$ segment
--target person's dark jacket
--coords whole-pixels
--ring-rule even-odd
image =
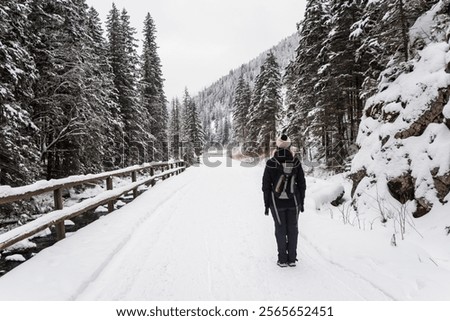
[[[277,149],[273,157],[267,161],[263,177],[262,188],[264,195],[264,202],[266,209],[273,206],[277,208],[295,208],[298,204],[299,210],[303,212],[306,184],[303,170],[300,161],[297,157],[293,157],[292,153],[286,149]],[[281,165],[287,161],[293,162],[294,168],[292,172],[296,179],[295,183],[297,188],[295,189],[297,193],[295,194],[297,204],[294,199],[278,199],[273,195],[274,188],[283,172],[283,165]]]

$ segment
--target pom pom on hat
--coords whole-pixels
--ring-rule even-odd
[[[290,147],[291,143],[291,141],[287,135],[284,134],[277,138],[276,142],[276,146],[279,148],[288,149]]]

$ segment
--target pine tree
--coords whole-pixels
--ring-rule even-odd
[[[196,157],[200,155],[205,142],[203,128],[202,128],[199,115],[195,102],[191,100],[188,108],[187,127],[189,138],[193,145]]]
[[[30,11],[29,1],[20,3],[10,0],[5,0],[0,3],[0,136],[0,184],[19,185],[31,182],[39,172],[39,159],[38,148],[33,139],[34,135],[39,133],[31,118],[30,100],[34,97],[31,88],[38,76],[34,60],[28,49],[28,44],[32,39],[30,32],[30,24],[27,18]]]
[[[140,86],[142,103],[143,107],[147,110],[151,118],[150,133],[155,138],[154,145],[154,160],[162,160],[167,158],[165,145],[167,141],[167,120],[168,116],[165,95],[163,89],[163,81],[160,58],[157,53],[157,47],[155,34],[156,30],[152,17],[148,13],[144,23],[144,39],[142,59],[141,76]]]
[[[50,0],[32,2],[33,9],[29,17],[32,24],[31,28],[36,38],[31,50],[35,58],[37,68],[39,72],[39,81],[33,86],[35,97],[32,103],[34,120],[41,133],[37,139],[41,152],[41,159],[45,165],[47,178],[58,177],[101,170],[105,155],[102,146],[106,139],[105,117],[108,111],[105,107],[105,100],[100,105],[101,95],[101,88],[99,84],[104,78],[96,74],[102,69],[97,65],[101,59],[96,55],[92,40],[88,31],[87,7],[84,0],[77,0],[62,2]]]
[[[128,14],[124,8],[121,14],[114,4],[108,15],[107,22],[108,54],[114,77],[114,84],[117,94],[121,117],[124,125],[123,136],[123,145],[121,166],[134,164],[143,162],[148,154],[147,145],[155,138],[150,135],[150,117],[148,111],[139,104],[139,100],[137,85],[138,72],[137,70],[138,58],[136,50],[136,39],[134,38],[135,30],[131,27]]]
[[[317,98],[318,84],[320,84],[321,78],[329,66],[323,51],[323,44],[329,35],[330,29],[330,14],[327,0],[309,0],[306,6],[305,17],[301,24],[298,25],[299,31],[299,44],[296,50],[296,57],[287,68],[284,80],[287,88],[286,100],[288,123],[287,132],[294,144],[302,149],[303,155],[309,157],[311,150],[317,150],[322,144],[320,143],[324,130],[321,123],[313,120],[325,117],[324,110],[318,105]]]
[[[173,99],[171,105],[172,106],[170,116],[169,132],[169,136],[171,155],[174,159],[180,159],[180,155],[181,141],[180,139],[181,135],[181,128],[180,109],[181,107],[178,99]]]
[[[385,13],[377,26],[378,39],[382,45],[382,46],[390,55],[394,54],[401,60],[405,62],[409,60],[410,56],[409,39],[409,28],[414,22],[418,16],[430,8],[437,0],[428,1],[414,0],[396,0],[392,1],[383,0],[380,5],[384,8]]]
[[[270,151],[270,142],[277,132],[277,122],[280,118],[280,114],[282,109],[281,86],[281,77],[278,64],[272,52],[270,52],[267,57],[255,81],[255,87],[251,101],[249,132],[249,139],[256,142],[260,151],[265,153],[265,155],[269,155]]]
[[[91,7],[87,13],[87,40],[85,50],[89,52],[87,76],[88,82],[86,87],[90,89],[84,92],[88,98],[89,103],[97,116],[97,131],[93,138],[92,145],[88,145],[87,148],[92,149],[88,156],[91,160],[96,159],[101,165],[107,169],[116,168],[120,163],[120,159],[122,148],[123,127],[124,127],[121,116],[113,80],[113,75],[108,57],[108,50],[106,42],[104,38],[100,20],[97,11]],[[101,146],[97,142],[102,142]]]
[[[223,137],[221,142],[222,146],[224,146],[229,142],[230,138],[230,123],[228,119],[228,117],[224,117],[223,126]]]
[[[250,106],[251,98],[251,93],[249,85],[244,79],[242,73],[239,78],[238,83],[234,92],[233,103],[233,114],[234,139],[239,142],[244,142],[247,138],[248,115]]]
[[[189,137],[187,127],[188,110],[190,102],[192,98],[191,98],[187,88],[186,86],[184,92],[183,96],[181,109],[180,113],[181,123],[181,128],[180,133],[181,131],[181,137],[180,137],[182,144],[183,144],[189,140]]]
[[[361,16],[361,8],[358,2],[350,0],[332,0],[330,9],[333,15],[330,22],[331,32],[323,44],[323,52],[325,61],[327,65],[326,71],[322,73],[322,77],[318,85],[319,90],[317,94],[318,104],[324,112],[315,114],[321,118],[315,121],[322,126],[322,138],[325,160],[328,166],[343,166],[348,153],[349,146],[355,140],[359,125],[358,115],[362,113],[362,105],[360,95],[362,80],[361,64],[355,63],[354,54],[360,45],[356,40],[350,41],[350,29]]]
[[[355,61],[363,66],[364,74],[364,78],[361,91],[360,96],[363,101],[374,94],[378,82],[378,78],[383,68],[383,61],[386,61],[386,57],[390,56],[382,46],[382,44],[377,38],[375,30],[377,29],[380,22],[385,13],[385,5],[381,3],[377,4],[377,5],[370,3],[367,0],[362,2],[363,13],[360,19],[354,23],[351,29],[350,40],[359,42],[360,44],[355,53]],[[361,115],[357,115],[357,119],[361,119]]]
[[[188,91],[186,87],[185,92],[183,99],[182,128],[182,138],[183,150],[184,154],[183,156],[184,160],[190,164],[194,164],[194,158],[199,156],[202,150],[205,143],[205,136],[200,120],[199,114],[196,105],[194,101],[190,96]]]
[[[363,83],[361,97],[365,99],[373,95],[376,91],[379,77],[382,71],[385,70],[388,64],[404,62],[408,60],[411,53],[411,48],[409,48],[409,29],[418,17],[433,6],[438,0],[427,1],[415,0],[408,1],[400,0],[382,0],[375,2],[365,0],[360,4],[364,10],[361,19],[354,24],[352,28],[352,38],[358,39],[361,43],[360,47],[357,49],[356,56],[357,61],[362,60],[364,65],[368,65],[368,68],[363,68],[365,77]]]

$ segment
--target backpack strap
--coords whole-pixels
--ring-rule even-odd
[[[273,190],[272,193],[272,197],[274,210],[278,223],[281,226],[282,225],[280,217],[278,211],[276,204],[275,196]]]

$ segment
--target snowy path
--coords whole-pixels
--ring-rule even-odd
[[[80,230],[66,239],[41,252],[32,259],[0,278],[0,300],[18,299],[59,300],[387,300],[407,298],[409,292],[393,285],[394,276],[373,273],[381,264],[374,264],[372,259],[364,257],[360,260],[346,243],[336,245],[340,239],[349,244],[356,242],[350,237],[345,237],[330,219],[316,215],[312,200],[307,198],[306,212],[300,215],[299,263],[296,268],[279,268],[276,264],[276,250],[272,217],[264,217],[261,187],[262,166],[246,168],[235,162],[226,167],[224,159],[217,159],[224,163],[219,167],[190,168],[183,174],[158,183],[133,202]],[[331,230],[337,230],[338,237],[329,237]],[[361,232],[359,241],[364,244],[365,234]],[[353,232],[354,228],[344,227],[343,231]],[[342,264],[338,257],[349,264]],[[334,224],[329,228],[323,224]]]
[[[157,211],[135,231],[133,238],[118,252],[110,263],[94,281],[78,295],[75,299],[100,300],[211,300],[318,299],[385,299],[384,294],[363,280],[355,280],[354,275],[329,264],[312,249],[300,247],[301,264],[297,268],[281,269],[275,265],[275,248],[272,219],[263,215],[262,200],[259,183],[262,169],[257,170],[243,168],[234,163],[233,167],[208,168],[194,169],[185,174],[190,182],[159,207]],[[151,192],[145,196],[151,199]]]

